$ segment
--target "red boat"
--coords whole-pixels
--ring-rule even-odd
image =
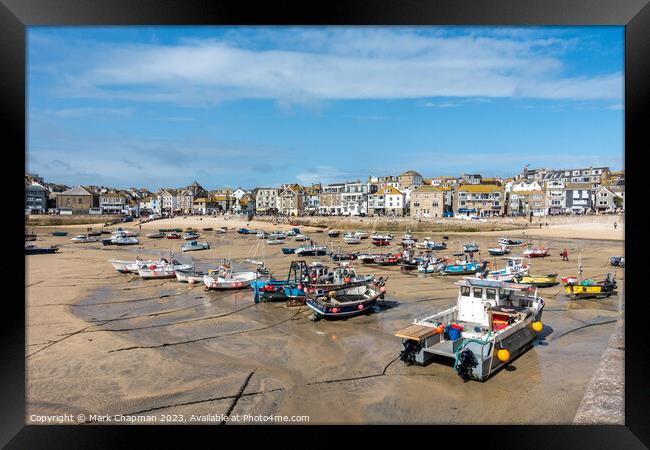
[[[524,249],[523,256],[526,257],[532,258],[537,257],[544,257],[549,256],[549,251],[550,249],[542,247],[538,247],[540,248],[529,248],[525,250]]]
[[[378,246],[385,246],[390,245],[391,241],[386,239],[373,239],[372,242],[373,245]]]
[[[387,266],[390,265],[396,265],[399,263],[399,259],[400,255],[392,255],[388,254],[390,255],[378,255],[374,260],[376,264]]]
[[[167,239],[181,239],[181,235],[179,233],[171,232],[173,233],[168,233],[166,236]]]

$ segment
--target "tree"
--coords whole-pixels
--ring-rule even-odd
[[[614,204],[617,209],[621,209],[623,205],[623,200],[622,198],[618,196],[614,196],[613,200]]]

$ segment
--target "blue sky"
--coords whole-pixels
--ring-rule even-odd
[[[26,161],[28,171],[57,183],[157,188],[184,186],[196,180],[208,189],[225,186],[267,186],[290,182],[333,182],[417,170],[425,177],[479,172],[486,176],[512,176],[526,165],[560,168],[606,164],[616,171],[623,168],[624,130],[624,27],[142,27],[28,27],[28,137]]]

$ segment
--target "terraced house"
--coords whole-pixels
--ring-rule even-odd
[[[368,213],[372,215],[383,216],[403,216],[405,211],[406,198],[404,193],[392,186],[386,186],[368,195]]]
[[[451,192],[451,188],[443,188],[438,186],[428,185],[423,185],[414,190],[411,194],[410,213],[410,217],[425,218],[442,218],[445,211],[445,197],[447,192]]]
[[[255,200],[256,210],[256,214],[271,214],[279,212],[280,202],[280,198],[279,196],[281,191],[277,188],[265,187],[256,188]]]
[[[319,198],[319,205],[318,212],[322,215],[340,215],[342,212],[342,203],[341,194],[345,189],[345,183],[334,183],[323,185]]]
[[[298,216],[303,214],[305,202],[304,190],[299,184],[290,184],[292,185],[287,185],[280,195],[280,213],[289,216]]]
[[[505,211],[504,189],[500,186],[492,184],[486,184],[472,185],[462,184],[457,187],[454,194],[454,215],[476,216],[483,217],[503,215]]]

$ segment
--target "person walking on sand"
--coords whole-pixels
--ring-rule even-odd
[[[617,228],[617,224],[618,223],[614,222],[614,227],[615,231]]]
[[[566,248],[565,248],[561,254],[562,257],[562,261],[569,261],[568,256],[568,252]]]

